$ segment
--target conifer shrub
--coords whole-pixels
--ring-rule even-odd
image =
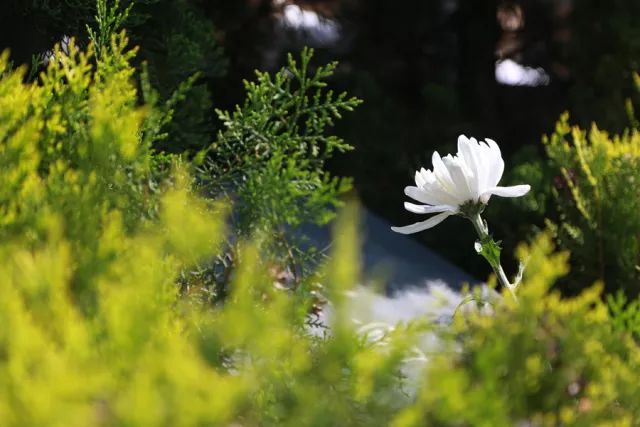
[[[507,298],[493,300],[493,314],[459,310],[451,324],[433,324],[421,319],[388,327],[380,337],[363,336],[352,322],[347,292],[359,281],[358,237],[355,210],[347,208],[337,221],[332,255],[313,276],[315,291],[331,302],[331,319],[313,329],[308,325],[319,307],[311,292],[297,292],[274,283],[268,225],[310,217],[321,223],[331,217],[311,190],[322,188],[334,198],[340,187],[319,172],[328,146],[338,149],[342,142],[325,140],[321,131],[334,111],[322,96],[301,97],[298,83],[313,81],[311,76],[289,82],[286,71],[273,78],[261,74],[250,90],[247,104],[228,116],[229,124],[207,159],[227,158],[240,130],[259,138],[273,138],[279,149],[253,160],[250,145],[239,145],[238,174],[209,174],[210,183],[240,180],[244,203],[269,211],[251,197],[256,187],[282,197],[268,216],[248,223],[247,232],[235,233],[235,266],[228,276],[228,297],[215,306],[202,301],[207,285],[182,287],[184,277],[227,251],[231,210],[227,198],[216,202],[203,193],[203,178],[186,158],[153,152],[151,146],[166,133],[173,106],[158,102],[151,84],[131,66],[136,50],[128,47],[125,33],[115,33],[98,50],[92,42],[84,50],[71,43],[67,52],[57,48],[45,72],[34,82],[25,82],[25,68],[12,69],[6,53],[0,59],[0,426],[242,426],[603,425],[633,425],[640,416],[639,387],[635,377],[640,361],[636,338],[640,327],[638,304],[621,295],[603,304],[598,285],[569,300],[549,288],[568,271],[567,252],[554,253],[551,236],[543,235],[518,254],[529,262],[517,305]],[[284,120],[295,105],[314,110],[301,124]],[[266,165],[286,156],[295,172]],[[295,178],[284,187],[270,190],[266,182],[283,183],[282,176]],[[277,87],[277,102],[265,102]],[[262,170],[272,181],[256,179]]]
[[[72,44],[68,55],[58,50],[39,84],[24,83],[24,69],[10,71],[6,54],[0,64],[1,135],[2,223],[0,305],[0,424],[8,426],[45,425],[229,425],[234,422],[248,425],[369,424],[388,416],[400,390],[388,386],[397,379],[395,369],[413,331],[406,327],[389,354],[380,354],[375,366],[370,364],[376,348],[359,339],[343,320],[332,332],[332,339],[310,334],[306,328],[311,299],[274,287],[267,256],[251,241],[237,245],[241,264],[231,278],[231,294],[221,309],[202,304],[196,289],[181,294],[178,284],[181,273],[219,253],[224,238],[225,208],[196,195],[185,162],[173,157],[171,171],[158,171],[150,146],[155,114],[152,105],[139,106],[130,60],[134,52],[125,48],[127,38],[117,34],[108,50],[96,58],[91,47],[82,52]],[[339,295],[358,279],[354,221],[352,215],[343,221],[336,263],[328,267],[326,294],[334,296],[336,318],[343,318]]]
[[[74,38],[77,45],[85,48],[91,40],[98,55],[101,46],[110,44],[112,33],[126,27],[133,44],[139,46],[139,51],[133,61],[139,71],[145,68],[150,81],[157,92],[159,101],[164,102],[171,100],[178,89],[183,95],[173,100],[181,105],[175,110],[173,120],[165,124],[165,131],[171,131],[171,140],[159,140],[154,143],[155,149],[175,153],[189,152],[193,154],[209,145],[216,128],[213,117],[212,82],[226,73],[228,62],[216,38],[216,29],[200,10],[198,3],[187,0],[67,0],[52,1],[32,0],[7,0],[8,4],[2,6],[5,22],[24,21],[25,25],[11,29],[16,34],[11,37],[22,39],[11,56],[18,59],[17,65],[24,63],[32,66],[28,76],[34,77],[44,68],[48,51],[53,44],[59,42],[65,37]]]
[[[539,235],[531,246],[520,246],[518,255],[529,260],[517,305],[506,299],[503,304],[496,305],[491,315],[472,312],[455,320],[452,326],[444,329],[444,344],[441,350],[433,354],[428,364],[422,385],[414,402],[399,413],[392,425],[397,426],[439,425],[446,426],[475,425],[535,425],[544,426],[567,425],[634,425],[640,412],[639,387],[634,374],[640,360],[637,343],[629,332],[629,325],[637,325],[637,308],[623,309],[624,301],[613,316],[601,297],[602,284],[596,284],[575,297],[563,300],[559,291],[550,289],[558,279],[568,272],[568,252],[554,252],[551,233]],[[628,321],[625,325],[618,320],[624,319]]]
[[[304,49],[301,54],[299,62],[290,55],[287,66],[273,75],[265,72],[256,72],[256,81],[245,81],[246,101],[233,111],[216,110],[223,127],[213,144],[198,154],[202,159],[198,174],[200,191],[218,198],[223,197],[234,201],[234,214],[231,219],[234,235],[246,238],[260,234],[263,241],[262,247],[273,255],[274,269],[289,277],[287,287],[301,288],[311,278],[323,255],[299,230],[304,225],[327,225],[335,216],[336,208],[342,205],[341,199],[351,188],[350,178],[334,176],[326,169],[326,164],[335,154],[351,150],[353,147],[331,132],[331,128],[344,112],[351,112],[361,101],[344,93],[336,94],[327,87],[327,80],[332,76],[337,64],[332,62],[324,66],[312,66],[313,49]],[[225,279],[234,268],[234,245],[231,241],[223,259],[201,271],[199,275],[217,278],[213,283],[214,295],[224,295]]]
[[[8,54],[3,55],[0,70],[2,77],[2,170],[2,240],[10,242],[16,239],[35,248],[48,239],[49,221],[60,221],[60,230],[74,248],[73,256],[76,267],[73,273],[74,288],[80,292],[91,289],[94,264],[111,256],[110,251],[102,252],[98,250],[103,227],[115,210],[125,230],[137,230],[157,212],[156,187],[158,183],[154,177],[151,147],[153,132],[145,132],[145,111],[139,107],[133,77],[134,71],[129,62],[135,51],[125,49],[127,38],[121,35],[112,39],[110,54],[95,58],[92,47],[82,52],[72,42],[66,54],[57,46],[46,72],[42,74],[40,84],[23,85],[24,69],[12,70],[8,69]]]
[[[630,129],[619,135],[612,135],[594,125],[587,131],[569,125],[566,114],[557,124],[555,133],[544,140],[551,168],[559,172],[552,189],[553,198],[559,208],[559,222],[553,227],[561,245],[571,251],[574,261],[572,280],[580,281],[602,279],[609,290],[622,289],[630,295],[637,295],[640,290],[640,222],[637,214],[640,209],[640,185],[638,173],[640,165],[640,132],[636,129]]]
[[[534,189],[532,196],[518,202],[517,215],[504,211],[497,215],[506,218],[509,214],[513,219],[504,221],[513,229],[523,230],[522,224],[516,225],[513,217],[529,220],[524,224],[531,230],[531,224],[551,229],[559,246],[571,253],[572,274],[562,281],[561,288],[565,291],[575,293],[597,280],[603,281],[607,294],[622,290],[631,298],[640,293],[640,223],[637,213],[640,208],[640,185],[638,181],[640,134],[638,128],[633,126],[619,134],[613,134],[601,129],[594,123],[589,130],[570,124],[568,114],[563,114],[551,135],[543,138],[545,157],[535,156],[536,161],[525,161],[515,168],[511,176],[531,183]]]
[[[389,365],[385,372],[377,372],[367,361],[376,351],[344,324],[334,329],[332,340],[308,333],[307,324],[313,301],[305,294],[286,292],[274,286],[268,263],[270,257],[255,243],[238,243],[237,253],[242,262],[230,277],[230,297],[219,310],[203,304],[195,286],[185,293],[178,285],[183,273],[222,252],[226,208],[198,196],[185,159],[155,155],[151,148],[169,114],[151,104],[141,106],[132,61],[135,51],[127,47],[125,34],[114,34],[108,45],[102,45],[98,55],[93,44],[83,51],[72,42],[66,52],[57,47],[47,69],[36,83],[24,83],[25,68],[11,69],[6,53],[0,61],[0,155],[2,259],[0,358],[0,425],[228,425],[233,422],[270,425],[323,423],[333,425],[345,422],[370,424],[378,417],[390,417],[388,409],[401,390],[387,387],[397,379],[397,363],[413,331],[400,335],[389,356],[381,356],[379,363]],[[348,318],[340,309],[340,294],[358,280],[353,215],[340,229],[345,238],[337,247],[339,262],[328,268],[326,295],[334,296],[337,318]],[[361,383],[364,391],[355,397],[353,389]]]

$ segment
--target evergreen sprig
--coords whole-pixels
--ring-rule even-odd
[[[207,160],[202,170],[206,187],[217,193],[232,194],[238,198],[240,230],[247,231],[276,227],[284,225],[297,226],[304,223],[325,224],[333,217],[333,208],[339,204],[339,196],[350,188],[349,180],[332,176],[325,168],[325,164],[335,153],[351,150],[352,146],[336,135],[326,133],[344,111],[352,111],[361,101],[342,93],[337,95],[331,90],[326,90],[327,81],[333,74],[337,65],[333,63],[312,69],[310,63],[313,53],[313,49],[304,49],[298,63],[290,54],[287,66],[273,76],[268,73],[256,72],[256,81],[245,82],[246,100],[242,107],[238,106],[233,112],[217,111],[224,128],[218,135],[217,141],[207,149]]]
[[[223,128],[214,143],[199,155],[203,158],[199,172],[202,190],[214,197],[234,200],[233,226],[235,235],[242,237],[259,235],[263,252],[268,255],[276,273],[289,277],[287,287],[304,290],[306,280],[314,274],[314,268],[322,258],[322,254],[295,229],[304,224],[325,225],[335,216],[335,208],[341,204],[340,197],[351,188],[351,179],[334,176],[326,170],[326,162],[336,153],[353,149],[350,144],[328,131],[345,111],[351,111],[361,102],[342,93],[337,95],[326,87],[337,66],[336,62],[312,68],[313,49],[303,49],[299,62],[289,55],[288,65],[274,75],[257,71],[255,81],[245,83],[247,101],[232,112],[217,110]],[[219,258],[216,264],[197,275],[213,280],[216,298],[226,294],[230,272],[234,269],[236,249],[231,241],[227,253]]]

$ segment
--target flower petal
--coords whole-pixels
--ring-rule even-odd
[[[434,184],[424,188],[420,188],[412,186],[405,187],[405,194],[409,197],[422,203],[430,205],[456,205],[456,200],[450,195],[446,191],[440,190],[439,186]]]
[[[479,183],[479,191],[482,192],[488,188],[494,186],[493,184],[488,184],[493,166],[494,162],[494,157],[488,144],[484,142],[477,142],[477,140],[473,146],[474,157],[475,156],[478,167],[479,175],[478,179]]]
[[[453,196],[454,194],[459,205],[478,196],[473,191],[473,176],[470,176],[470,171],[467,170],[461,158],[446,156],[443,160],[448,170],[454,185],[454,189],[451,190]]]
[[[464,135],[460,135],[458,139],[458,157],[460,157],[466,165],[473,178],[472,182],[469,182],[476,197],[483,191],[483,171],[481,163],[481,154],[478,149],[478,142],[473,138],[469,139]]]
[[[417,187],[413,186],[406,186],[404,191],[405,195],[413,199],[422,203],[431,204],[432,204],[428,197],[427,196],[424,191]]]
[[[433,172],[436,180],[445,191],[449,191],[454,190],[455,186],[451,178],[450,174],[441,157],[437,151],[435,151],[432,156]]]
[[[481,199],[485,204],[491,195],[494,195],[502,197],[519,197],[524,195],[530,191],[530,185],[515,185],[517,186],[502,187],[498,186],[490,188],[481,195]]]
[[[444,212],[448,211],[455,212],[457,208],[447,205],[437,205],[433,206],[429,205],[417,205],[409,202],[405,202],[404,205],[405,209],[411,212],[419,214],[426,214]]]
[[[399,227],[391,227],[392,231],[397,232],[403,234],[410,234],[418,232],[434,227],[453,214],[453,213],[447,211],[434,216],[424,221],[415,223],[407,226]]]
[[[502,158],[500,149],[496,142],[490,139],[486,138],[485,140],[488,145],[489,149],[489,156],[490,160],[488,164],[484,166],[488,169],[488,175],[486,184],[488,188],[489,187],[497,186],[503,174],[504,170],[504,161]]]
[[[433,184],[435,181],[435,177],[432,171],[430,170],[426,170],[422,167],[419,172],[422,180],[423,182],[424,180],[424,186]]]

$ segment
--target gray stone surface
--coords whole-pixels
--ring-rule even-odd
[[[419,243],[411,235],[403,235],[393,232],[390,228],[392,224],[362,207],[360,227],[361,231],[363,264],[366,283],[375,282],[384,284],[388,293],[392,293],[413,288],[427,288],[429,284],[445,284],[453,290],[460,290],[464,283],[475,284],[480,282],[447,261],[430,249]],[[331,237],[331,232],[329,228],[307,227],[301,231],[320,248],[330,247]]]

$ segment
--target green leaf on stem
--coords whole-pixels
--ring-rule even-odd
[[[491,236],[487,236],[475,242],[475,248],[478,254],[485,258],[494,270],[498,269],[500,265],[500,258],[501,250],[500,241],[497,242],[493,240]]]

